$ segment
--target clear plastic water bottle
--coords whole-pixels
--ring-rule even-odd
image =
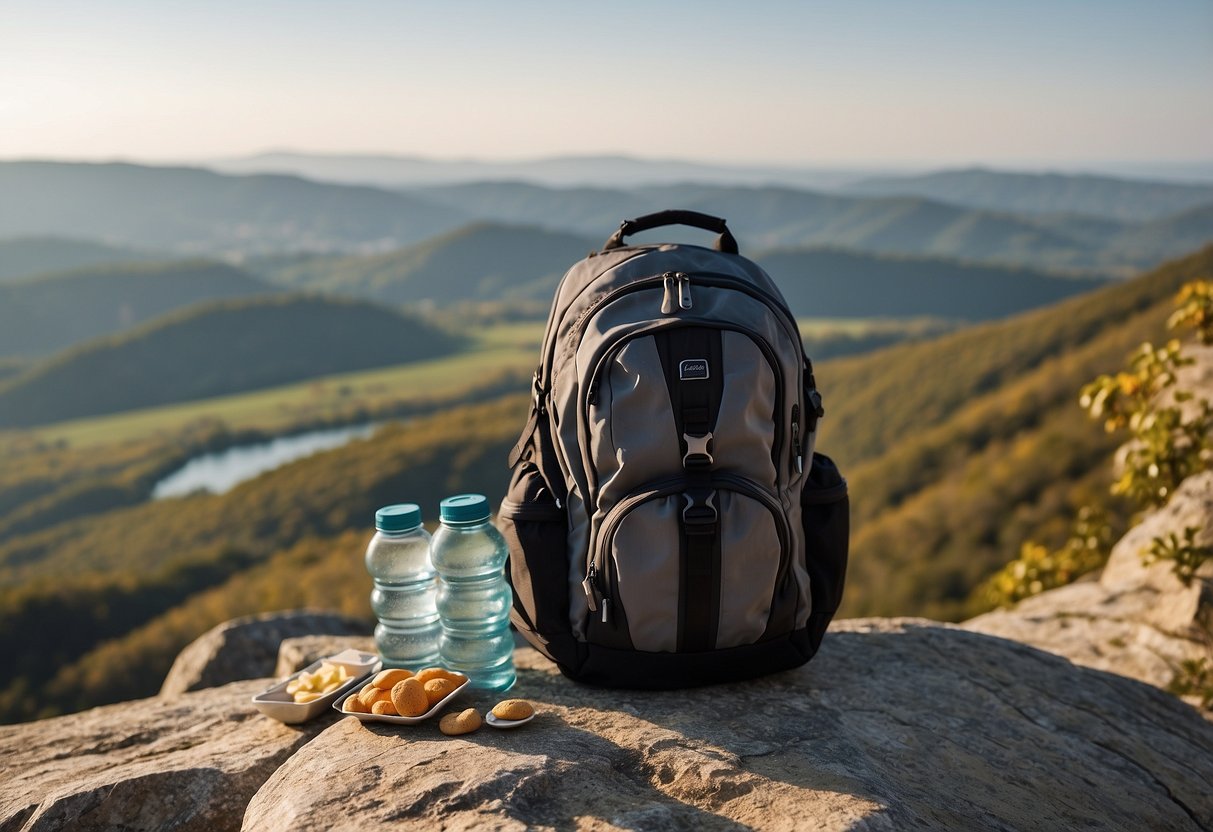
[[[371,607],[379,622],[375,630],[375,642],[385,667],[406,667],[413,670],[437,663],[439,656],[438,644],[441,630],[436,605],[437,583],[429,555],[430,534],[421,526],[421,512],[416,504],[399,504],[378,509],[375,516],[376,532],[366,550],[365,563],[374,583],[371,599]]]
[[[440,654],[444,666],[469,676],[470,687],[495,691],[505,691],[514,685],[516,677],[513,659],[514,640],[509,628],[509,614],[512,602],[512,592],[504,577],[503,568],[507,555],[507,545],[503,537],[489,521],[489,503],[484,495],[466,494],[447,498],[440,503],[441,523],[431,542],[431,559],[439,574],[438,607],[441,623]]]

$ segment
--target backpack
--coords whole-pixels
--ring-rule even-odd
[[[601,249],[571,267],[559,285],[547,322],[540,364],[533,377],[530,417],[508,460],[513,474],[497,520],[510,548],[506,574],[514,592],[511,621],[524,638],[572,679],[604,686],[661,689],[737,680],[802,665],[813,656],[840,601],[847,558],[849,511],[846,483],[831,459],[814,451],[817,421],[825,413],[795,320],[770,276],[742,256],[724,220],[693,211],[671,210],[625,221]],[[624,245],[629,234],[677,223],[718,233],[713,249],[685,244]]]

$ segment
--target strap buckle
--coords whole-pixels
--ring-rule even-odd
[[[711,533],[719,518],[719,514],[716,505],[716,491],[709,489],[692,489],[683,494],[686,503],[682,511],[682,519],[687,532],[691,534],[700,533]]]
[[[691,470],[708,468],[714,464],[714,459],[709,450],[709,445],[713,438],[713,434],[709,432],[702,436],[693,436],[684,432],[683,438],[686,443],[687,450],[682,461],[685,468]]]

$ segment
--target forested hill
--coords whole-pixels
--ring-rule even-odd
[[[929,342],[898,346],[859,357],[821,363],[816,373],[827,408],[818,447],[838,460],[850,479],[853,497],[853,560],[844,610],[849,614],[919,614],[955,619],[974,611],[968,594],[984,578],[1015,555],[1020,542],[1029,537],[1060,545],[1079,505],[1108,502],[1109,461],[1116,441],[1076,405],[1081,386],[1099,374],[1118,370],[1141,341],[1162,339],[1175,292],[1186,281],[1213,276],[1213,246],[1137,278],[1001,322],[978,325]]]
[[[124,263],[87,268],[0,285],[0,355],[40,356],[77,343],[134,326],[153,317],[201,301],[272,294],[281,290],[236,268],[211,261],[197,260],[161,263]]]
[[[24,426],[246,391],[314,377],[435,357],[456,350],[460,339],[413,316],[371,304],[309,296],[286,296],[217,302],[168,315],[131,332],[88,343],[38,365],[0,387],[0,426]]]

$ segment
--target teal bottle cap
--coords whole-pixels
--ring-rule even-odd
[[[476,494],[464,494],[450,497],[442,500],[440,504],[440,515],[442,520],[447,522],[464,523],[487,519],[490,514],[488,499],[484,495]]]
[[[419,506],[415,504],[395,504],[378,509],[375,516],[375,525],[377,530],[389,532],[406,532],[421,526],[421,512]]]

